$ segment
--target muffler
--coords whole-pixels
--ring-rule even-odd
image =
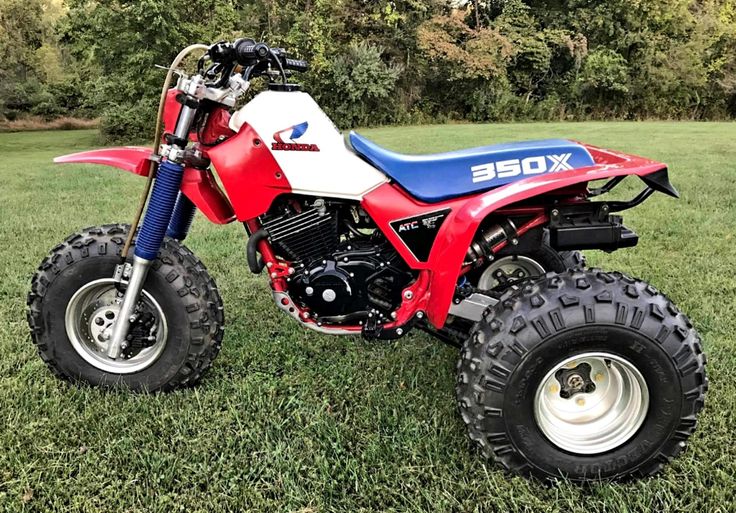
[[[493,248],[505,240],[514,239],[518,236],[516,227],[512,221],[507,219],[484,230],[475,238],[467,252],[467,261],[474,262],[493,253]]]

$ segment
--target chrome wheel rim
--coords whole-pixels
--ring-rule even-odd
[[[505,283],[543,275],[546,271],[539,263],[529,257],[513,255],[500,258],[489,265],[480,276],[478,283],[478,288],[482,290],[491,290]]]
[[[65,314],[65,326],[67,335],[76,352],[88,363],[101,371],[117,374],[128,374],[138,372],[152,365],[161,354],[166,344],[168,329],[166,318],[160,306],[148,292],[142,291],[140,305],[143,311],[153,314],[155,321],[155,340],[151,346],[138,350],[126,356],[113,360],[107,356],[108,341],[119,312],[122,298],[118,295],[114,280],[111,278],[95,280],[86,284],[75,293],[67,306]]]
[[[617,355],[602,353],[587,353],[568,358],[552,368],[538,386],[535,397],[535,415],[537,424],[545,436],[559,448],[576,454],[596,454],[612,450],[622,445],[634,436],[645,420],[649,405],[649,391],[645,380],[637,368],[629,361]]]

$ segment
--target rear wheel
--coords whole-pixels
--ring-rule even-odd
[[[183,244],[166,237],[157,258],[151,266],[121,357],[113,360],[107,356],[107,348],[114,324],[118,318],[123,295],[112,278],[128,231],[126,225],[106,225],[87,229],[69,237],[53,249],[32,279],[32,289],[28,297],[28,320],[33,340],[41,357],[58,377],[74,381],[103,386],[119,386],[137,391],[169,390],[197,382],[219,351],[223,334],[223,307],[216,285],[201,262]]]
[[[578,481],[648,476],[658,471],[685,447],[685,443],[696,427],[696,416],[703,406],[707,385],[701,341],[689,321],[665,296],[646,283],[620,274],[592,270],[547,274],[544,278],[507,292],[498,304],[488,310],[462,349],[458,370],[457,394],[460,411],[471,438],[478,443],[484,454],[514,472],[545,478],[562,477]]]
[[[484,268],[475,285],[480,290],[491,290],[508,287],[519,281],[542,276],[547,272],[562,272],[569,269],[582,269],[585,265],[584,256],[578,251],[569,251],[559,252],[543,242],[537,250],[523,255],[508,255],[498,257]]]
[[[559,252],[549,246],[545,241],[536,250],[523,254],[502,254],[481,269],[472,271],[467,276],[469,283],[479,290],[500,292],[523,281],[541,277],[548,271],[561,272],[570,269],[583,269],[585,265],[585,257],[578,251],[569,251]],[[475,324],[474,321],[458,317],[450,316],[442,332],[443,340],[459,348],[469,336]]]

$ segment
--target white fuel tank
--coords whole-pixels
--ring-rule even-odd
[[[266,144],[291,185],[293,192],[302,194],[360,200],[366,193],[387,181],[387,176],[363,160],[346,147],[344,137],[309,94],[302,92],[287,92],[267,91],[259,94],[231,117],[230,126],[236,133],[245,122],[254,129]]]

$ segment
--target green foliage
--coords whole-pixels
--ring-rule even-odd
[[[155,125],[158,102],[152,99],[145,99],[133,104],[108,104],[101,119],[100,130],[103,136],[110,141],[128,140],[143,141],[150,140]]]
[[[310,73],[298,78],[340,126],[439,121],[454,119],[488,120],[523,119],[655,118],[718,119],[736,116],[736,8],[732,0],[415,0],[248,0],[207,0],[176,5],[157,0],[0,0],[0,46],[4,52],[0,65],[0,117],[14,118],[31,113],[50,118],[62,115],[101,116],[104,135],[112,139],[148,136],[164,72],[154,65],[166,66],[181,48],[195,42],[208,43],[249,35],[283,47],[312,63]]]
[[[85,0],[71,0],[69,13],[60,29],[65,46],[78,61],[87,63],[92,78],[88,81],[90,102],[102,113],[101,132],[111,140],[151,137],[158,99],[165,72],[154,65],[167,66],[183,47],[196,42],[210,42],[233,38],[237,20],[233,5],[212,0],[184,4],[174,8],[170,3],[157,0],[112,0],[104,2]]]
[[[612,50],[605,48],[599,48],[588,55],[580,73],[577,78],[577,87],[582,103],[588,109],[606,113],[614,113],[616,108],[621,106],[624,101],[629,90],[629,79],[627,62],[624,57]]]
[[[391,120],[391,115],[396,103],[391,97],[402,70],[400,66],[385,64],[381,58],[382,48],[366,43],[355,43],[348,46],[345,53],[336,57],[324,75],[324,89],[319,98],[332,116],[346,126],[367,125]]]
[[[602,95],[609,94],[624,94],[629,91],[628,84],[627,62],[624,57],[611,50],[602,48],[589,54],[579,78],[581,86],[584,91],[593,91],[598,94]]]

